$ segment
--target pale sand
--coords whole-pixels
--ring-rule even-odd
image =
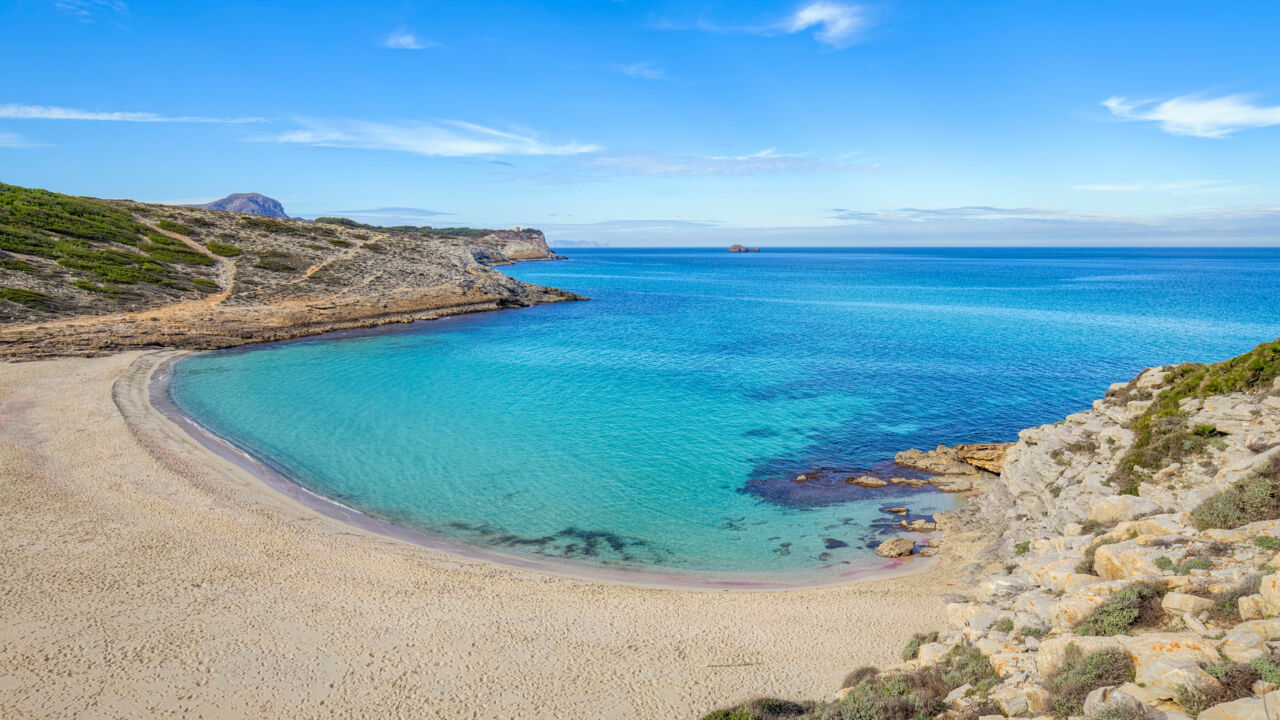
[[[657,589],[569,578],[451,555],[352,527],[307,508],[210,451],[145,402],[130,407],[128,424],[112,399],[112,384],[144,353],[0,365],[0,717],[140,717],[691,718],[721,705],[759,695],[827,698],[847,671],[865,664],[892,665],[910,634],[946,626],[939,593],[951,574],[935,567],[927,575],[808,590],[742,592]]]

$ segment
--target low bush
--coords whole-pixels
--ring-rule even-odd
[[[1201,687],[1181,686],[1177,691],[1176,700],[1191,718],[1195,718],[1204,710],[1219,704],[1253,696],[1252,685],[1263,677],[1262,669],[1274,676],[1280,675],[1280,670],[1267,658],[1259,658],[1251,663],[1230,663],[1202,664],[1203,669],[1218,681],[1218,685],[1209,685]]]
[[[704,716],[701,720],[784,720],[800,717],[807,713],[810,708],[805,705],[788,701],[771,698],[760,698],[729,708],[715,711]]]
[[[275,272],[296,272],[308,268],[308,261],[300,257],[277,251],[266,251],[259,255],[259,259],[255,266],[257,268]]]
[[[235,257],[240,255],[243,251],[238,246],[217,241],[208,241],[205,246],[215,254],[224,257]]]
[[[1212,528],[1233,529],[1253,522],[1280,518],[1280,463],[1274,462],[1241,480],[1219,493],[1206,499],[1192,511],[1191,516],[1196,528],[1201,530]]]
[[[1254,538],[1254,544],[1260,548],[1273,551],[1280,550],[1280,538],[1268,535],[1260,535]]]
[[[1030,541],[1023,541],[1015,544],[1015,556],[1020,556],[1024,555],[1028,553],[1030,549]]]
[[[920,647],[925,644],[936,642],[939,636],[938,632],[935,631],[930,633],[918,633],[913,635],[901,653],[903,660],[914,660],[918,655]],[[852,685],[846,685],[847,688]]]
[[[193,231],[187,226],[174,220],[165,219],[156,222],[156,227],[166,231],[173,232],[180,235],[189,236],[193,235]]]
[[[32,309],[48,309],[51,305],[51,298],[44,293],[20,288],[0,287],[0,298]]]
[[[998,632],[1009,633],[1013,631],[1014,625],[1013,621],[1011,617],[1006,616],[1001,618],[991,627]]]
[[[1114,593],[1080,622],[1075,629],[1078,634],[1089,636],[1111,636],[1128,633],[1134,627],[1151,627],[1159,624],[1163,617],[1163,609],[1161,605],[1162,592],[1150,584],[1139,582],[1130,585]]]
[[[1127,653],[1117,649],[1100,650],[1084,655],[1074,643],[1067,646],[1061,667],[1046,677],[1044,686],[1049,695],[1050,712],[1056,717],[1065,718],[1082,714],[1084,700],[1088,694],[1099,687],[1119,685],[1134,680],[1134,665]]]

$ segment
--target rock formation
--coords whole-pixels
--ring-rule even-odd
[[[734,244],[729,247],[729,252],[737,253],[758,252],[761,250],[758,248],[749,248],[745,246],[738,244]]]

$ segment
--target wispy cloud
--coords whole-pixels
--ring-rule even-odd
[[[746,34],[770,37],[793,34],[813,30],[813,37],[820,43],[839,50],[855,43],[872,23],[864,6],[847,3],[821,0],[802,5],[786,16],[769,18],[746,24],[730,24],[701,19],[693,23],[682,23],[668,20],[657,24],[658,29],[675,30],[695,30],[719,34]]]
[[[859,6],[832,2],[815,2],[798,9],[787,26],[787,32],[794,33],[814,28],[814,37],[821,43],[837,48],[842,48],[852,44],[867,25],[864,12]]]
[[[458,157],[496,155],[572,155],[597,151],[599,146],[574,142],[557,144],[543,141],[531,134],[499,130],[472,123],[454,120],[390,122],[351,120],[329,120],[305,119],[298,122],[302,127],[263,140],[281,143],[327,147],[393,151],[440,157]]]
[[[19,134],[7,132],[0,132],[0,148],[24,148],[45,147],[49,146],[44,144],[31,142]]]
[[[1116,95],[1100,103],[1116,116],[1129,120],[1157,122],[1162,130],[1171,134],[1209,138],[1223,138],[1241,130],[1280,125],[1280,106],[1260,106],[1254,103],[1256,95],[1235,94],[1209,99],[1201,95],[1187,95],[1161,101],[1149,99],[1135,100]]]
[[[58,11],[80,22],[91,23],[102,13],[124,16],[128,15],[128,4],[122,0],[55,0],[53,4]]]
[[[364,209],[348,210],[331,210],[320,213],[321,216],[330,215],[380,219],[425,219],[437,217],[454,215],[457,213],[430,210],[422,208],[389,206]]]
[[[226,118],[195,116],[165,116],[148,112],[94,111],[54,106],[42,106],[11,103],[0,105],[0,118],[31,120],[65,120],[154,123],[197,123],[236,124],[264,122],[264,118],[251,117],[235,118]]]
[[[1232,194],[1256,189],[1255,185],[1246,185],[1220,180],[1187,180],[1182,181],[1147,183],[1142,182],[1115,184],[1085,184],[1072,186],[1072,190],[1102,192],[1165,192],[1177,195],[1212,194]]]
[[[1027,220],[1040,220],[1061,218],[1073,215],[1069,212],[1033,207],[1005,208],[990,206],[960,206],[958,207],[926,209],[909,207],[894,210],[878,211],[863,211],[838,208],[833,210],[832,218],[850,223],[875,223],[880,224],[927,223],[943,220],[954,221]]]
[[[382,46],[386,48],[405,50],[418,50],[437,46],[438,44],[431,41],[419,39],[415,33],[411,32],[404,28],[400,28],[388,35],[383,41]]]
[[[650,62],[639,62],[629,64],[615,65],[614,67],[617,71],[636,79],[653,80],[662,79],[665,75],[663,71]]]
[[[810,157],[805,155],[780,153],[773,147],[752,154],[733,156],[719,156],[653,153],[642,153],[603,155],[582,159],[581,164],[587,167],[601,168],[629,174],[648,175],[720,176],[741,176],[769,174],[828,172],[844,170],[875,170],[877,165],[853,166],[838,160]]]

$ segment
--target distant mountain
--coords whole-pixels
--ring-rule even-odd
[[[204,209],[219,210],[247,214],[280,218],[288,218],[281,203],[275,199],[256,193],[235,193],[213,202],[201,205],[192,206]]]

